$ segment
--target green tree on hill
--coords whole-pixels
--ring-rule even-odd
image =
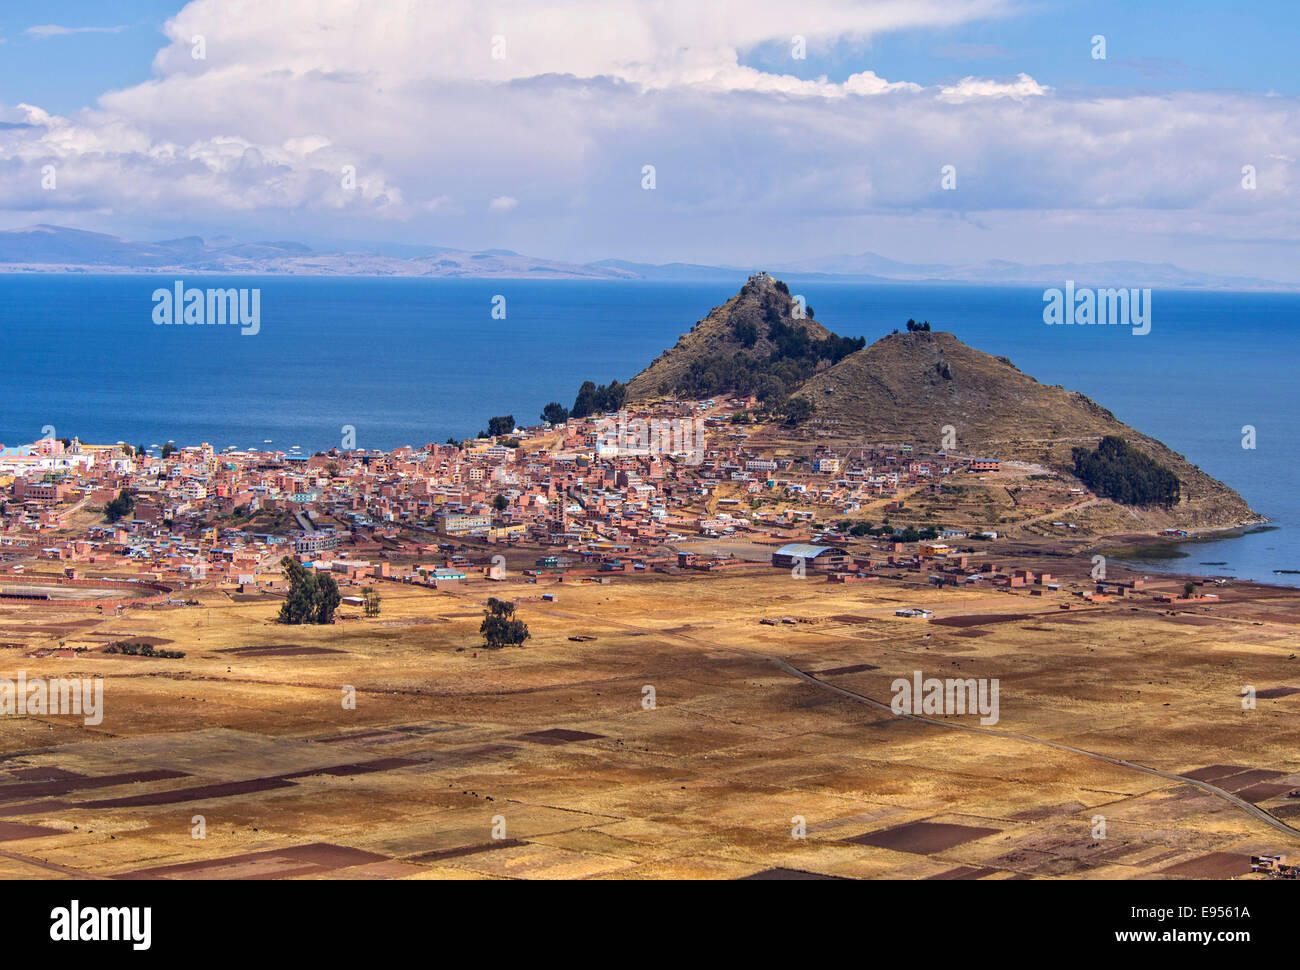
[[[108,522],[115,523],[130,514],[134,507],[134,500],[126,489],[122,489],[116,498],[110,501],[105,507],[105,514]]]
[[[509,434],[515,428],[515,421],[513,415],[498,416],[490,417],[487,432],[489,437],[496,437]]]
[[[569,417],[569,411],[558,402],[553,401],[546,404],[542,411],[540,416],[541,420],[553,425],[565,423]]]
[[[1180,483],[1176,474],[1116,436],[1103,437],[1094,451],[1079,446],[1072,450],[1075,475],[1095,494],[1122,504],[1141,507],[1155,505],[1170,507],[1180,499]]]
[[[591,381],[586,381],[581,385],[571,412],[572,418],[584,418],[593,414],[613,412],[621,409],[625,403],[627,392],[627,386],[613,379],[609,385],[596,385]]]
[[[787,399],[782,409],[784,416],[784,423],[791,426],[796,425],[808,419],[814,412],[814,406],[808,398],[801,395]]]
[[[753,347],[759,336],[757,325],[751,320],[736,319],[732,323],[732,332],[736,339],[746,348]]]

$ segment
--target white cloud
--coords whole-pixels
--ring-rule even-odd
[[[940,240],[980,231],[1026,234],[1033,222],[1113,234],[1117,215],[1138,232],[1292,239],[1300,232],[1300,109],[1295,98],[1212,92],[1062,94],[1023,73],[928,86],[863,70],[839,82],[744,64],[746,50],[794,36],[863,47],[884,31],[948,26],[1009,13],[1010,0],[918,0],[910,2],[683,0],[507,0],[490,8],[470,0],[415,5],[401,0],[279,0],[194,0],[169,22],[152,81],[104,94],[96,107],[62,118],[33,105],[0,106],[0,120],[25,122],[29,128],[0,128],[0,206],[28,222],[36,212],[89,222],[102,211],[142,224],[259,229],[280,216],[296,231],[401,234],[457,246],[505,246],[546,256],[644,255],[736,262],[759,244],[813,254],[844,244],[862,248],[861,227],[907,224]],[[1259,165],[1259,190],[1242,191],[1239,170],[1247,161]],[[43,164],[59,168],[58,191],[39,189]],[[957,191],[939,189],[940,168],[957,167]],[[509,220],[483,219],[485,186],[500,194],[485,205],[490,212],[514,212]],[[644,163],[657,166],[656,191],[639,187]],[[206,60],[190,56],[195,35],[205,37]],[[505,36],[504,60],[492,59],[493,36]],[[355,168],[356,189],[342,186],[342,167]]]
[[[23,33],[41,39],[57,36],[63,36],[88,33],[95,33],[116,34],[126,29],[125,25],[98,27],[94,26],[86,27],[69,27],[50,24],[33,26],[26,29]]]
[[[1004,97],[1019,99],[1046,95],[1051,89],[1041,85],[1028,75],[1020,73],[1015,80],[1009,82],[983,78],[966,77],[957,84],[943,87],[939,96],[942,100],[953,102],[963,101],[975,98]]]

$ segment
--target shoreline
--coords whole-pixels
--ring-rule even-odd
[[[1300,572],[1279,574],[1275,572],[1268,580],[1244,578],[1230,573],[1204,574],[1187,572],[1176,568],[1160,567],[1143,561],[1150,556],[1165,560],[1191,559],[1192,553],[1186,548],[1232,539],[1236,539],[1257,533],[1276,531],[1282,527],[1262,516],[1258,521],[1242,523],[1229,527],[1191,532],[1187,536],[1174,537],[1141,533],[1126,533],[1103,536],[1084,548],[1083,552],[1100,554],[1123,561],[1127,568],[1148,568],[1161,575],[1190,580],[1218,579],[1281,590],[1294,591],[1300,588]],[[1283,576],[1295,577],[1294,585],[1278,581]],[[1198,562],[1197,565],[1210,566],[1220,565],[1213,562]]]

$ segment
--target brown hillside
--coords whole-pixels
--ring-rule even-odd
[[[1063,472],[1071,469],[1071,447],[1092,446],[1104,435],[1117,435],[1176,473],[1182,484],[1183,499],[1172,509],[1130,509],[1099,502],[1122,515],[1105,515],[1097,508],[1090,517],[1108,520],[1107,530],[1166,528],[1212,529],[1261,520],[1236,492],[1211,477],[1156,440],[1120,422],[1114,415],[1082,394],[1043,384],[1020,372],[1010,361],[977,351],[946,332],[890,334],[807,381],[798,391],[812,401],[816,412],[800,429],[775,431],[763,436],[771,443],[819,442],[848,444],[912,443],[934,452],[941,448],[945,426],[952,425],[957,439],[954,454],[1035,462]]]

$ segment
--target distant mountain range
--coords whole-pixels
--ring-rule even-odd
[[[967,264],[907,263],[870,253],[771,262],[762,268],[780,278],[821,278],[851,282],[902,283],[937,283],[1003,285],[1031,284],[1060,286],[1064,280],[1074,280],[1081,285],[1110,285],[1130,287],[1296,290],[1300,285],[1261,278],[1214,274],[1184,269],[1173,264],[1130,261],[1077,262],[1054,264],[1025,264],[996,259]],[[617,260],[605,260],[588,265],[623,270],[644,279],[669,281],[734,280],[750,274],[748,269],[680,263],[659,265]]]
[[[654,264],[611,259],[582,264],[528,256],[506,250],[466,251],[443,247],[426,247],[407,257],[366,251],[322,252],[293,241],[243,242],[227,237],[203,238],[196,236],[152,242],[136,242],[107,234],[47,225],[0,231],[0,273],[203,273],[215,275],[370,276],[453,278],[639,280],[691,282],[704,281],[744,281],[753,268],[680,263]],[[967,264],[906,263],[871,253],[777,261],[763,267],[776,275],[862,282],[1059,285],[1069,279],[1081,284],[1232,289],[1300,289],[1300,284],[1187,270],[1170,264],[1121,261],[1029,265],[996,259]]]
[[[210,239],[187,237],[152,243],[130,241],[106,234],[46,225],[0,231],[0,272],[137,273],[201,273],[215,275],[353,276],[575,279],[637,279],[637,275],[623,270],[529,257],[503,250],[472,252],[432,247],[426,253],[406,258],[370,252],[319,252],[297,242],[244,243],[224,236]]]

